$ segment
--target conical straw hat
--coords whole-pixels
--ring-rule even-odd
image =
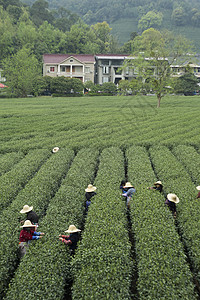
[[[70,225],[68,229],[69,230],[67,230],[64,232],[71,233],[80,232],[81,230],[76,228],[76,226],[74,225]]]

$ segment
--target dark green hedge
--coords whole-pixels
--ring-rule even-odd
[[[76,156],[66,177],[63,181],[55,197],[51,199],[46,214],[41,223],[38,230],[45,232],[46,236],[41,240],[31,244],[28,252],[22,260],[9,287],[7,295],[5,299],[15,299],[17,294],[19,299],[46,299],[51,300],[60,299],[64,299],[68,283],[72,279],[71,264],[71,258],[68,251],[68,246],[60,242],[58,238],[58,234],[65,234],[64,231],[68,228],[71,223],[80,228],[83,220],[85,196],[85,189],[89,183],[93,181],[94,175],[96,171],[98,160],[98,152],[91,149],[82,149]]]
[[[136,257],[138,270],[138,286],[139,300],[170,299],[196,299],[197,295],[194,292],[194,288],[193,279],[182,244],[176,230],[174,220],[171,213],[165,205],[165,200],[164,195],[154,190],[148,190],[147,187],[152,186],[155,181],[159,180],[163,181],[162,175],[157,179],[152,168],[147,151],[142,147],[133,147],[127,150],[128,176],[129,180],[136,186],[136,193],[131,204],[131,210],[132,228],[135,234]],[[162,163],[167,165],[167,161],[163,161],[159,153],[155,152],[155,155],[158,160],[161,159]]]
[[[94,183],[97,188],[97,194],[93,200],[89,208],[88,215],[86,220],[84,233],[76,255],[73,262],[75,280],[73,286],[72,299],[114,299],[131,299],[130,289],[131,283],[131,276],[133,263],[131,259],[131,245],[129,241],[125,203],[121,199],[119,187],[121,181],[124,176],[124,159],[123,154],[119,148],[112,147],[102,151],[98,173]]]
[[[11,276],[12,277],[18,263],[18,250],[19,234],[21,229],[19,221],[24,219],[27,216],[20,214],[20,211],[25,204],[32,206],[40,218],[39,222],[44,215],[48,206],[49,202],[59,188],[62,179],[66,174],[72,161],[74,154],[72,150],[66,150],[62,149],[56,153],[51,155],[51,156],[43,165],[33,178],[27,184],[8,208],[4,210],[1,216],[0,231],[0,293],[3,294]],[[38,150],[37,152],[39,157],[40,151],[42,150]]]

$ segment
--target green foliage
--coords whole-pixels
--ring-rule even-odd
[[[193,95],[196,90],[199,90],[198,81],[197,77],[192,73],[190,72],[186,72],[185,74],[176,79],[175,85],[174,88],[175,93],[182,93],[185,95]]]
[[[51,79],[50,84],[50,91],[52,94],[54,93],[63,94],[61,95],[67,94],[65,95],[69,94],[74,93],[74,94],[79,93],[83,91],[84,86],[81,80],[76,78],[67,78],[63,76],[59,76],[61,77],[55,77]]]
[[[38,27],[43,24],[44,21],[48,21],[46,22],[51,23],[54,21],[53,15],[48,9],[48,1],[42,0],[36,0],[33,4],[30,9],[30,15],[31,19],[36,26]]]
[[[180,233],[184,244],[187,250],[190,261],[191,261],[192,267],[199,281],[200,280],[199,276],[200,266],[200,257],[198,249],[199,247],[199,234],[198,236],[199,228],[199,208],[200,204],[198,199],[196,200],[197,191],[194,184],[191,179],[184,166],[185,165],[189,166],[189,161],[185,160],[184,165],[177,160],[175,156],[165,147],[152,147],[150,150],[150,156],[156,172],[163,183],[165,188],[165,193],[175,193],[179,197],[180,201],[177,205],[177,220]],[[175,150],[176,155],[182,160],[187,157]],[[193,166],[189,167],[190,173],[192,172]],[[193,149],[192,153],[197,156],[197,155]]]
[[[142,89],[152,90],[157,96],[157,107],[160,107],[161,100],[168,91],[168,88],[171,76],[171,66],[178,60],[180,66],[185,63],[185,60],[188,59],[186,53],[190,54],[189,55],[190,59],[192,59],[190,52],[191,48],[190,42],[180,36],[176,38],[171,32],[160,32],[152,28],[144,31],[141,36],[134,38],[134,52],[132,55],[133,58],[127,59],[124,64],[124,68],[128,67],[136,70],[138,78],[141,78],[141,82],[146,85]]]
[[[162,13],[154,11],[149,11],[146,15],[142,16],[138,23],[138,29],[141,29],[143,31],[147,29],[152,27],[156,27],[156,28],[160,27],[162,23],[163,17]]]
[[[58,153],[54,154],[45,162],[32,179],[18,195],[9,208],[4,210],[1,216],[2,223],[0,225],[1,238],[0,273],[0,283],[1,281],[0,290],[1,294],[5,293],[5,289],[9,282],[11,276],[17,266],[18,260],[18,246],[20,227],[19,220],[25,218],[19,212],[24,205],[27,204],[34,207],[34,210],[40,218],[45,214],[49,202],[59,188],[62,179],[66,174],[73,158],[73,151],[60,149]],[[38,150],[39,154],[46,153],[47,156],[47,150]],[[12,213],[12,223],[10,220],[10,216]],[[36,156],[32,155],[32,159]],[[50,154],[49,150],[48,154]]]
[[[152,190],[147,190],[147,187],[152,185],[157,179],[155,176],[147,151],[144,147],[134,147],[128,149],[126,153],[128,172],[128,179],[136,188],[136,193],[131,203],[131,209],[132,229],[134,232],[137,257],[138,277],[138,285],[139,299],[196,299],[196,295],[194,292],[194,286],[192,282],[192,275],[188,264],[187,263],[183,247],[175,228],[175,224],[172,216],[169,210],[164,205],[165,200],[164,195]],[[164,177],[159,177],[162,181]]]
[[[37,151],[32,152],[26,155],[25,158],[18,162],[18,164],[14,165],[12,169],[10,171],[5,174],[1,176],[0,187],[0,211],[1,213],[4,208],[8,207],[17,195],[18,193],[30,179],[40,167],[41,165],[47,157],[47,153],[42,151],[40,155]]]
[[[67,174],[55,196],[51,199],[45,216],[41,222],[38,230],[45,232],[45,236],[42,240],[30,245],[28,252],[21,262],[14,278],[11,283],[5,299],[12,299],[20,290],[19,299],[30,298],[31,296],[38,299],[60,299],[64,298],[66,287],[71,279],[72,275],[70,266],[71,260],[67,246],[61,243],[58,239],[58,234],[63,234],[70,224],[74,224],[80,228],[82,221],[84,209],[84,196],[85,192],[84,188],[88,183],[93,181],[94,174],[97,166],[98,151],[93,149],[82,149],[76,156]],[[36,281],[27,288],[27,282],[32,282],[33,276]],[[50,175],[54,175],[52,170]]]
[[[180,26],[185,24],[187,20],[187,15],[183,8],[182,7],[178,7],[174,9],[172,13],[172,21],[176,24],[174,25]]]
[[[11,170],[15,164],[17,164],[23,157],[24,159],[24,154],[21,152],[13,152],[9,153],[4,154],[6,155],[0,156],[0,176],[5,173]]]
[[[25,97],[33,92],[34,81],[36,77],[38,77],[40,73],[39,65],[38,61],[35,56],[31,53],[30,49],[24,48],[20,50],[14,55],[14,56],[4,60],[3,63],[3,68],[5,76],[7,80],[6,83],[9,87],[10,91],[19,97]]]
[[[76,299],[130,299],[131,269],[133,264],[132,263],[130,255],[131,246],[128,237],[127,222],[125,205],[119,195],[119,185],[124,175],[124,170],[123,166],[124,158],[121,150],[111,147],[103,151],[100,158],[100,163],[97,175],[94,183],[97,188],[97,194],[90,205],[82,239],[78,248],[77,254],[73,260],[74,280],[73,291],[72,298]]]

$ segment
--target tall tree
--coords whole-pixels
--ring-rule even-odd
[[[7,80],[6,83],[10,90],[15,96],[20,97],[25,97],[33,92],[34,82],[38,77],[39,75],[40,77],[41,72],[38,61],[35,56],[31,53],[30,49],[22,48],[23,49],[19,50],[16,54],[11,57],[4,59],[2,63],[4,72],[4,76],[5,76]]]
[[[157,27],[161,26],[163,18],[163,14],[159,12],[153,11],[149,11],[148,13],[143,16],[142,17],[139,21],[138,24],[138,28],[142,30],[145,30],[152,27],[159,28]]]
[[[45,21],[47,21],[49,23],[53,23],[54,19],[53,14],[49,11],[48,6],[48,2],[44,0],[36,0],[33,4],[31,8],[30,9],[30,14],[31,18],[35,25],[39,27]]]
[[[166,94],[170,80],[171,76],[171,67],[175,62],[180,66],[184,64],[188,58],[188,53],[192,54],[191,53],[191,46],[188,40],[181,36],[175,36],[169,32],[160,32],[157,30],[151,28],[143,32],[141,36],[135,38],[134,43],[134,52],[128,60],[126,60],[124,68],[128,66],[134,68],[137,72],[137,77],[141,79],[144,84],[148,84],[157,95],[157,107],[160,107],[160,103],[162,98]],[[191,61],[191,54],[189,57]]]
[[[0,60],[1,60],[10,55],[14,52],[15,47],[13,41],[15,34],[15,29],[12,23],[12,20],[7,11],[3,10],[3,9],[0,5]]]

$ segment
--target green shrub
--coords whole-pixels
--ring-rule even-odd
[[[165,201],[164,196],[157,191],[147,190],[147,187],[152,185],[157,180],[151,165],[146,149],[142,147],[133,147],[128,150],[126,154],[128,166],[128,177],[132,184],[136,186],[136,193],[131,204],[131,210],[132,228],[134,232],[135,240],[137,266],[138,270],[138,287],[139,299],[167,299],[196,299],[191,271],[187,263],[186,256],[175,227],[174,220],[170,212],[164,203]],[[159,156],[157,152],[155,152],[156,157]],[[160,181],[164,177],[159,177]]]
[[[18,294],[18,299],[46,299],[50,300],[59,299],[63,299],[69,282],[72,278],[71,269],[71,258],[68,251],[68,247],[58,240],[58,235],[63,234],[70,224],[74,224],[80,228],[83,220],[85,196],[85,188],[93,179],[96,169],[98,161],[98,152],[91,149],[82,149],[76,156],[67,174],[54,198],[51,199],[45,216],[41,222],[38,230],[45,232],[46,236],[42,239],[30,245],[28,253],[24,257],[21,262],[10,285],[8,292],[5,299],[14,299]]]
[[[188,253],[189,259],[191,263],[193,270],[200,281],[200,260],[199,245],[200,241],[199,236],[199,208],[200,204],[198,199],[196,199],[197,191],[194,184],[191,179],[190,175],[186,171],[184,165],[177,160],[167,147],[161,146],[163,147],[154,147],[150,148],[150,154],[155,170],[159,177],[164,183],[165,193],[175,193],[179,197],[180,201],[177,205],[177,221],[180,234]],[[184,159],[186,162],[186,158],[184,154]]]
[[[18,193],[35,174],[50,154],[50,151],[44,150],[34,150],[27,154],[24,159],[23,159],[17,164],[13,166],[12,170],[1,176],[0,187],[0,213],[5,208],[10,205],[10,204],[17,195]]]
[[[1,218],[0,229],[0,235],[1,239],[0,244],[0,292],[2,295],[5,291],[5,287],[9,284],[9,280],[16,268],[18,263],[18,245],[20,229],[19,220],[27,217],[19,213],[20,211],[25,204],[32,205],[35,211],[40,218],[39,222],[44,215],[48,206],[49,202],[60,186],[62,178],[66,175],[74,155],[73,150],[68,150],[60,149],[58,153],[52,154],[51,156],[43,165],[33,178],[28,182],[23,190],[19,193],[17,197],[7,209],[3,211]],[[36,152],[39,154],[41,149]]]
[[[120,196],[119,186],[122,178],[124,178],[124,159],[123,154],[120,149],[112,147],[104,150],[101,155],[99,169],[94,183],[97,188],[97,194],[90,205],[85,225],[85,230],[76,255],[73,261],[74,279],[72,299],[130,299],[130,289],[132,268],[133,264],[130,256],[131,246],[129,242],[126,213],[125,205]]]
[[[17,164],[23,157],[24,159],[24,154],[21,152],[10,152],[12,153],[7,153],[1,156],[0,157],[0,176],[5,173],[11,170],[15,164]]]

